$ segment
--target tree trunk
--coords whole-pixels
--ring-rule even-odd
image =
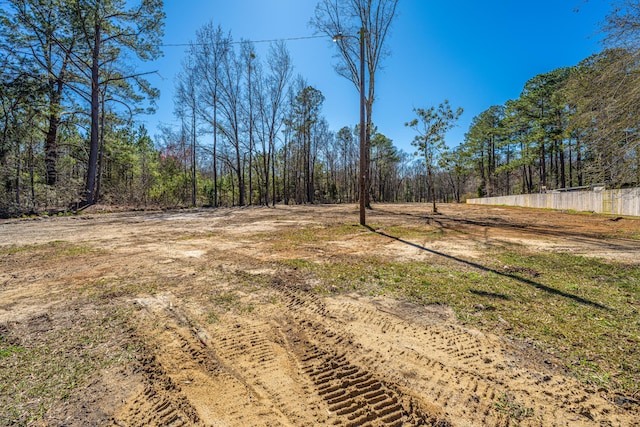
[[[95,202],[95,191],[96,175],[99,146],[99,63],[101,44],[101,28],[98,16],[98,11],[100,7],[100,0],[96,0],[95,29],[93,50],[92,53],[91,79],[91,117],[90,140],[90,146],[85,191],[85,205],[93,205]]]
[[[65,72],[70,59],[71,51],[76,41],[71,43],[70,48],[65,57],[61,66],[59,74],[57,78],[51,78],[49,85],[50,103],[49,126],[45,138],[45,148],[44,146],[45,160],[46,184],[52,186],[57,183],[57,160],[58,156],[57,137],[58,129],[61,120],[60,113],[60,108],[62,100],[62,95],[64,86]]]
[[[544,142],[541,142],[540,147],[540,185],[544,187],[546,187],[547,183],[547,178],[546,173],[547,175],[546,160],[546,151]]]
[[[29,147],[29,176],[30,180],[31,198],[31,210],[35,210],[36,201],[35,184],[35,175],[34,171],[35,167],[35,162],[33,150],[33,140],[31,140]]]
[[[578,186],[582,186],[583,184],[582,158],[581,154],[580,139],[578,135],[576,138],[576,170],[578,181]]]
[[[371,142],[370,137],[372,125],[371,115],[372,107],[372,102],[367,102],[367,107],[365,111],[366,115],[365,144],[364,150],[365,158],[363,163],[364,169],[364,199],[366,209],[371,209],[370,193],[371,185]],[[370,82],[372,78],[370,75]]]
[[[213,125],[213,179],[214,191],[213,204],[214,208],[218,206],[218,197],[217,158],[217,85],[214,91],[214,96]]]
[[[197,178],[196,147],[196,109],[195,105],[192,105],[192,132],[191,167],[192,195],[191,200],[191,204],[194,208],[197,204]]]
[[[568,173],[569,187],[573,187],[574,186],[573,175],[573,154],[571,144],[571,139],[569,139],[568,142]]]
[[[245,204],[244,182],[243,177],[244,176],[243,167],[240,150],[240,145],[238,131],[236,126],[234,130],[236,162],[236,171],[238,182],[238,206],[244,206]],[[238,123],[236,113],[234,110],[234,123]]]
[[[272,140],[270,143],[271,147],[270,148],[270,153],[272,158],[271,161],[271,167],[272,171],[271,175],[272,185],[272,204],[275,209],[276,203],[276,173],[275,169],[276,157],[275,142]]]
[[[430,190],[432,201],[432,210],[434,214],[438,213],[437,210],[436,198],[434,182],[433,175],[432,167],[428,165],[428,175]]]
[[[248,92],[249,102],[249,165],[248,169],[249,173],[248,203],[248,204],[252,206],[253,184],[252,176],[253,162],[253,147],[254,143],[253,138],[253,100],[251,80],[251,65],[249,65],[248,74]]]
[[[562,188],[566,188],[566,179],[565,158],[565,154],[561,144],[559,148],[560,149],[559,153],[560,173],[560,183],[562,187]]]
[[[313,178],[311,156],[311,143],[310,128],[305,132],[309,132],[303,137],[306,139],[305,146],[305,167],[307,198],[306,196],[307,202],[312,204],[314,202],[313,197]]]
[[[101,102],[101,115],[99,145],[99,150],[97,170],[96,177],[96,189],[95,193],[94,200],[97,203],[99,200],[101,192],[101,188],[103,169],[104,142],[105,124],[105,117],[106,113],[105,108],[105,99],[103,94]]]
[[[284,204],[287,205],[289,204],[289,191],[288,170],[288,143],[286,135],[285,140],[283,148],[283,190]]]
[[[57,182],[57,159],[58,155],[57,142],[57,132],[60,122],[60,118],[57,112],[52,112],[49,116],[49,127],[45,137],[45,145],[44,149],[45,155],[45,159],[46,181],[47,185],[54,186]],[[51,105],[52,110],[58,110],[55,106]]]
[[[20,212],[21,208],[20,206],[21,202],[20,176],[21,174],[21,161],[20,144],[18,141],[17,147],[16,164],[15,187],[15,197],[16,207]]]
[[[241,160],[239,143],[237,143],[236,148],[236,172],[238,183],[238,206],[244,206],[245,202],[244,200],[243,181],[243,177],[242,164]]]

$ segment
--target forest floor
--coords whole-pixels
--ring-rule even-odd
[[[504,207],[441,204],[436,215],[425,205],[376,205],[367,213],[369,227],[359,227],[356,205],[97,213],[72,216],[0,221],[0,425],[75,426],[309,426],[313,425],[378,426],[640,426],[640,219]]]

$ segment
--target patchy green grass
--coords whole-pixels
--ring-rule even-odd
[[[497,402],[495,403],[495,407],[498,412],[503,414],[510,419],[515,420],[515,422],[519,422],[526,418],[533,416],[533,409],[524,406],[515,401],[515,399],[505,393],[499,397]]]
[[[615,231],[604,236],[604,237],[609,238],[618,238],[636,240],[640,240],[640,221],[638,221],[639,225],[639,230],[635,232],[623,231]]]
[[[56,240],[47,243],[35,245],[13,245],[0,248],[0,255],[11,255],[25,252],[29,252],[34,256],[38,256],[44,259],[54,259],[64,257],[70,257],[87,254],[88,253],[99,252],[95,249],[88,246],[74,244],[66,241]]]
[[[157,291],[159,285],[157,281],[148,280],[135,276],[129,276],[125,277],[105,277],[89,281],[79,290],[81,295],[88,297],[91,301],[104,302],[100,300],[109,300],[121,297],[131,297],[142,294],[150,295],[154,295]]]
[[[219,313],[223,313],[233,311],[243,314],[250,314],[255,310],[255,306],[253,303],[249,303],[243,300],[241,296],[234,292],[228,292],[210,296],[209,299],[213,306],[209,311],[207,315],[207,323],[214,323],[220,320],[218,314]]]
[[[123,344],[118,336],[126,326],[130,312],[124,309],[103,307],[91,313],[78,313],[72,318],[41,315],[21,324],[0,324],[0,426],[22,426],[30,424],[41,417],[53,406],[70,397],[72,393],[83,387],[91,375],[98,369],[124,363],[132,357],[133,352]]]
[[[231,292],[227,293],[223,293],[209,296],[209,301],[214,306],[208,310],[205,320],[210,324],[216,323],[220,321],[220,317],[219,313],[225,313],[233,310],[237,310],[241,309],[241,304],[240,297],[236,293]]]
[[[400,226],[392,225],[384,227],[372,227],[373,229],[395,237],[400,239],[419,240],[423,242],[426,241],[434,241],[443,238],[446,234],[450,234],[455,232],[445,230],[435,224],[428,225],[425,219],[425,225],[413,225],[415,226],[404,225]]]
[[[276,234],[270,233],[265,233],[258,236],[261,240],[271,242],[275,250],[283,250],[308,246],[313,246],[352,236],[363,238],[376,238],[365,229],[354,223],[341,223],[337,224],[316,225],[299,228],[290,228],[280,231]]]
[[[490,252],[482,261],[457,259],[433,258],[433,262],[399,262],[376,257],[364,258],[350,257],[321,264],[296,259],[284,262],[287,267],[294,267],[319,279],[316,291],[338,290],[348,292],[356,291],[371,295],[386,295],[420,304],[444,304],[452,307],[461,321],[485,330],[503,333],[532,343],[541,349],[557,356],[584,381],[596,385],[636,393],[640,390],[640,305],[640,267],[567,254],[529,252],[523,249]]]
[[[0,359],[6,358],[9,357],[13,354],[18,354],[23,353],[25,352],[25,348],[20,346],[12,345],[3,345],[2,340],[3,342],[3,338],[1,334],[0,336]]]
[[[210,324],[213,324],[219,322],[220,320],[219,316],[212,310],[211,310],[207,313],[206,318],[206,322]]]
[[[226,310],[228,310],[239,305],[240,303],[240,299],[238,295],[234,293],[225,293],[218,295],[214,295],[209,298],[213,304]]]

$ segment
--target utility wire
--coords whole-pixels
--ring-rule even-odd
[[[285,38],[274,39],[256,40],[247,40],[233,41],[227,42],[230,44],[239,44],[247,42],[252,43],[268,43],[282,41],[293,41],[311,39],[326,38],[326,36],[320,35],[316,36],[308,36]],[[197,46],[201,46],[208,45],[208,43],[169,43],[167,44],[161,44],[157,46],[162,47],[178,47]]]

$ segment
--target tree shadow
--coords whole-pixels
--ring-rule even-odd
[[[634,250],[640,248],[640,243],[636,240],[625,238],[610,238],[604,239],[599,235],[588,230],[569,229],[565,228],[554,230],[550,229],[546,226],[514,221],[498,217],[488,217],[481,219],[477,219],[461,218],[440,213],[435,215],[430,213],[421,215],[406,212],[400,213],[382,209],[378,209],[378,212],[391,215],[401,215],[416,218],[414,219],[425,220],[430,224],[432,223],[442,230],[448,230],[460,232],[465,230],[464,226],[476,227],[485,229],[492,228],[514,231],[520,233],[525,232],[535,235],[556,237],[566,239],[568,238],[576,242],[582,242],[608,249],[623,250]]]
[[[610,308],[596,302],[550,287],[532,280],[528,279],[509,273],[502,272],[475,262],[470,261],[428,248],[423,246],[380,231],[378,231],[367,225],[364,226],[374,233],[387,238],[392,239],[407,245],[429,253],[467,265],[480,270],[493,273],[497,275],[509,278],[548,293],[570,299],[578,303],[600,309],[610,311]]]
[[[480,296],[485,297],[504,300],[507,301],[512,299],[507,295],[498,293],[483,291],[482,290],[470,289],[470,293]]]

